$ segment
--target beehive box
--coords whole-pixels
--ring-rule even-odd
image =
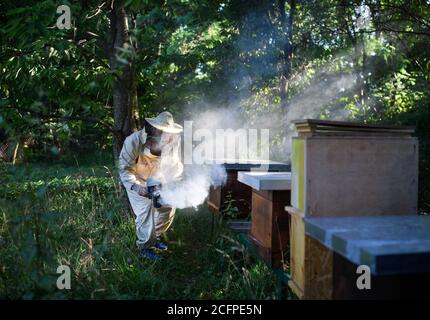
[[[290,266],[291,272],[290,288],[302,299],[328,299],[333,296],[333,261],[335,254],[320,243],[305,234],[305,217],[329,217],[391,215],[412,215],[417,213],[418,176],[418,146],[416,138],[412,137],[413,128],[382,126],[371,126],[353,123],[313,120],[303,120],[295,122],[298,133],[292,140],[292,148],[291,171],[292,175],[291,190],[291,207],[286,208],[290,216],[290,232],[291,254]]]
[[[207,202],[210,210],[213,214],[221,214],[226,205],[227,197],[229,194],[234,202],[231,204],[238,209],[238,212],[236,218],[244,218],[248,217],[251,211],[252,199],[252,188],[237,181],[239,171],[260,171],[258,170],[269,172],[290,171],[290,165],[279,162],[267,160],[241,160],[233,161],[226,159],[223,160],[219,159],[212,161],[222,164],[225,168],[227,172],[227,181],[225,185],[215,188],[211,187],[209,193]]]
[[[288,262],[289,233],[288,216],[284,211],[284,207],[290,203],[291,176],[290,172],[239,172],[237,180],[252,188],[251,231],[250,229],[249,237],[256,250],[268,266],[277,268],[282,266],[282,262]]]
[[[307,236],[305,232],[304,214],[298,210],[292,207],[286,207],[289,214],[290,220],[290,280],[288,284],[293,293],[301,299],[331,299],[333,292],[333,252],[311,237]]]
[[[292,206],[300,210],[307,216],[390,215],[417,214],[418,183],[418,146],[417,139],[411,136],[414,129],[382,126],[370,126],[341,122],[313,120],[295,121],[299,136],[292,139]]]
[[[361,216],[345,217],[325,217],[305,218],[305,236],[317,242],[313,247],[322,245],[332,256],[332,270],[323,270],[318,274],[318,278],[331,278],[332,286],[318,286],[326,290],[317,292],[320,295],[312,298],[332,297],[334,299],[369,299],[404,298],[406,292],[409,299],[413,297],[428,298],[430,294],[430,217],[417,215],[398,215],[392,216],[385,215],[366,217]],[[357,286],[357,266],[367,266],[371,277],[369,284],[371,290],[360,290]],[[309,265],[313,264],[320,258],[314,256]],[[330,275],[323,273],[329,271]]]

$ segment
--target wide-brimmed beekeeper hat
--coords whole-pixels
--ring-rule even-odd
[[[153,118],[145,118],[145,120],[149,122],[152,126],[164,132],[169,133],[179,133],[183,131],[183,127],[180,125],[175,123],[173,117],[171,113],[167,111],[165,111],[160,113],[157,117]]]

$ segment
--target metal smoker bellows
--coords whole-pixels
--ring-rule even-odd
[[[161,182],[155,179],[150,177],[147,181],[147,185],[148,195],[149,199],[152,199],[153,204],[155,208],[159,208],[162,207],[161,203],[159,202],[160,200],[160,194],[161,186],[162,186]]]

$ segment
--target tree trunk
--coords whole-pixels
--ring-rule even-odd
[[[138,125],[137,121],[139,117],[138,112],[137,86],[135,79],[135,73],[133,57],[133,48],[130,42],[128,18],[122,1],[116,0],[112,0],[111,5],[111,10],[109,15],[110,25],[106,48],[111,70],[114,77],[113,86],[113,115],[114,119],[113,132],[113,153],[115,165],[118,160],[125,138],[137,129]],[[125,216],[129,212],[129,217],[133,216],[132,211],[127,195],[123,186],[121,186],[121,202],[122,200]],[[122,51],[117,49],[132,50],[124,56]]]
[[[288,102],[288,89],[289,81],[291,77],[292,66],[293,52],[293,24],[295,15],[296,7],[296,0],[289,0],[289,10],[288,21],[285,13],[285,9],[286,0],[279,0],[279,7],[281,27],[285,36],[283,50],[283,61],[281,69],[280,82],[280,91],[281,103],[283,107],[286,107]]]
[[[110,29],[108,43],[108,54],[111,70],[114,76],[113,87],[113,114],[114,118],[113,135],[113,150],[114,160],[118,159],[123,143],[126,137],[136,130],[136,123],[133,119],[133,115],[138,113],[136,86],[134,82],[134,69],[132,56],[126,58],[126,62],[122,59],[118,59],[119,48],[126,49],[130,49],[128,19],[122,1],[114,1],[112,9],[109,16],[110,22]]]

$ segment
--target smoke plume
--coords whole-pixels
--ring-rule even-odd
[[[160,193],[161,197],[161,202],[163,205],[167,205],[181,209],[189,207],[196,207],[203,203],[208,195],[211,186],[217,187],[223,185],[226,181],[227,175],[224,167],[220,165],[193,165],[184,172],[184,176],[182,180],[163,186]]]
[[[203,203],[208,195],[211,186],[217,187],[223,185],[226,181],[227,175],[224,167],[216,164],[186,165],[185,170],[182,163],[180,150],[181,142],[179,135],[173,135],[163,134],[160,141],[171,141],[164,145],[162,149],[159,171],[157,175],[162,185],[160,193],[160,202],[162,205],[174,207],[181,209],[189,207],[196,207]]]

